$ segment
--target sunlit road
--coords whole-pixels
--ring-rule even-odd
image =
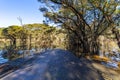
[[[68,52],[63,50],[55,49],[57,50],[50,50],[37,56],[36,59],[29,64],[20,69],[17,70],[0,79],[1,80],[103,80],[99,74],[97,72],[91,65],[91,62],[85,59],[79,59],[75,57],[75,56]]]

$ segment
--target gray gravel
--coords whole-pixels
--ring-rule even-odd
[[[35,60],[30,63],[19,69],[11,73],[0,79],[1,80],[104,80],[101,76],[96,69],[94,69],[92,65],[91,66],[92,62],[83,58],[80,59],[76,57],[71,53],[67,51],[58,49],[54,49],[56,50],[49,50],[39,55],[38,54]]]

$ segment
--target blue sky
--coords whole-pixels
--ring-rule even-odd
[[[32,23],[30,24],[35,23],[42,23],[43,19],[44,19],[42,15],[44,15],[39,11],[39,7],[42,5],[36,0],[0,0],[0,27],[7,27],[11,25],[20,25],[20,23],[18,19],[16,19],[20,16],[22,18],[23,24],[27,24]]]

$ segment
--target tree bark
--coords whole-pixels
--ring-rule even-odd
[[[117,43],[120,49],[120,35],[119,31],[115,28],[113,28],[112,31],[113,35],[114,34],[117,41]]]

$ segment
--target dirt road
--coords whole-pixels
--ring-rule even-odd
[[[37,55],[36,59],[29,64],[28,64],[21,68],[7,75],[0,79],[1,80],[105,80],[101,77],[103,76],[92,66],[92,62],[83,58],[81,59],[80,59],[76,57],[71,53],[67,51],[58,49],[54,49],[56,50],[49,50],[39,55]]]

